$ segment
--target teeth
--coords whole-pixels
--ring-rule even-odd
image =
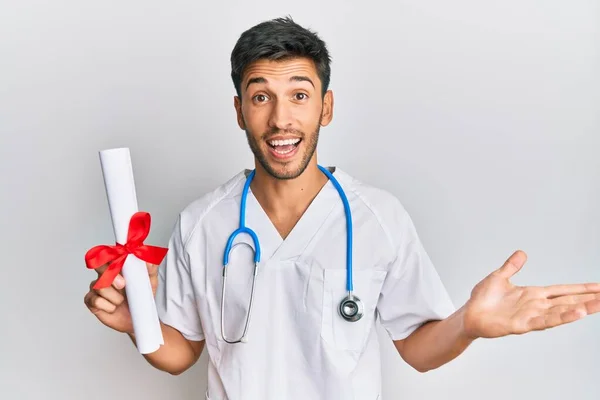
[[[290,149],[286,151],[282,151],[277,149],[274,149],[275,152],[281,155],[284,155],[289,153],[293,151],[294,149],[295,148],[290,148]]]
[[[295,139],[276,140],[272,140],[268,142],[271,146],[275,146],[294,145],[296,144],[301,140],[297,138]]]

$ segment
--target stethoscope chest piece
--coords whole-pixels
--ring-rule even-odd
[[[340,303],[339,308],[339,312],[342,317],[349,322],[353,322],[357,321],[362,318],[364,313],[364,309],[362,301],[351,293],[349,293]]]

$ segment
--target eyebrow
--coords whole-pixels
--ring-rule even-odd
[[[305,76],[293,76],[290,78],[290,82],[294,81],[297,82],[309,82],[315,89],[315,86],[313,82],[309,77]],[[246,91],[250,85],[254,83],[265,83],[269,82],[263,77],[257,77],[249,79],[246,85]]]

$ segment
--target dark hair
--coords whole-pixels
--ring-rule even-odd
[[[315,64],[318,75],[322,83],[322,96],[326,92],[329,86],[331,73],[330,66],[331,59],[325,43],[318,37],[316,33],[297,24],[290,16],[283,18],[278,18],[260,23],[242,33],[231,54],[231,75],[237,94],[241,97],[241,87],[242,75],[248,65],[260,59],[277,60],[279,61],[292,58],[305,57],[312,59]]]

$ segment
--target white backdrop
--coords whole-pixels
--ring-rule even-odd
[[[0,293],[0,399],[202,399],[206,381],[206,352],[196,366],[177,378],[153,369],[136,351],[128,339],[105,328],[86,310],[82,299],[95,272],[86,270],[83,257],[89,247],[114,241],[97,152],[101,149],[124,146],[131,148],[140,208],[153,214],[153,224],[148,243],[165,246],[178,212],[191,201],[253,162],[243,133],[236,126],[229,60],[231,50],[240,32],[261,21],[290,13],[298,22],[319,32],[333,55],[332,88],[336,97],[334,122],[322,132],[319,159],[322,164],[338,165],[358,178],[397,194],[409,212],[456,305],[466,301],[473,286],[519,247],[528,253],[529,261],[515,282],[540,285],[600,280],[600,6],[598,0],[451,1],[354,1],[255,2],[15,0],[0,2],[0,196],[3,287]],[[477,342],[454,362],[430,373],[418,374],[404,364],[389,342],[384,343],[384,394],[386,399],[598,399],[600,315],[567,326],[524,336]]]

